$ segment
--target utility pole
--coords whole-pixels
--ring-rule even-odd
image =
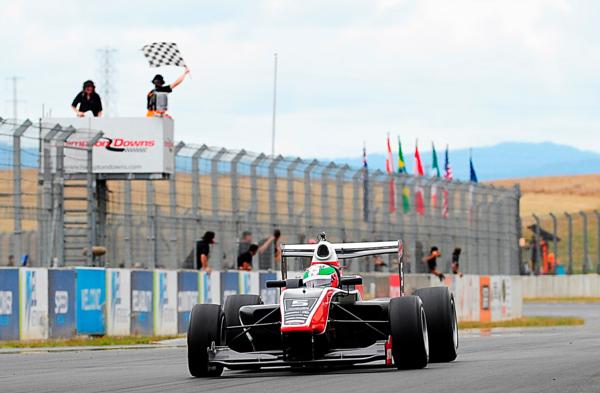
[[[99,62],[98,64],[99,82],[99,92],[100,92],[103,104],[103,111],[105,116],[114,116],[116,112],[116,97],[117,93],[116,88],[115,78],[117,71],[116,72],[115,58],[117,53],[116,49],[106,46],[108,47],[97,49]]]
[[[271,156],[275,158],[275,147],[276,125],[276,112],[277,90],[277,77],[278,57],[277,53],[274,53],[274,74],[273,97],[273,102],[272,125],[272,133]]]

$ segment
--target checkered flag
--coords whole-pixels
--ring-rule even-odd
[[[186,67],[185,63],[180,53],[176,43],[158,42],[143,46],[142,50],[149,62],[150,67],[158,67],[167,65],[171,65],[183,67]]]

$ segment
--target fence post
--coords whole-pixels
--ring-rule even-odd
[[[18,264],[23,253],[22,246],[22,203],[21,196],[22,198],[21,184],[22,180],[21,175],[21,137],[32,124],[32,122],[26,119],[13,133],[13,155],[12,159],[13,169],[13,189],[14,219],[14,237],[15,241],[13,254]]]
[[[583,259],[582,270],[583,274],[589,273],[590,269],[589,263],[588,242],[588,218],[586,213],[580,210],[579,214],[583,220]]]
[[[57,124],[45,134],[42,140],[42,160],[40,174],[40,180],[42,184],[42,212],[40,221],[38,225],[38,231],[40,235],[40,260],[49,267],[52,265],[52,238],[50,235],[51,228],[49,227],[53,206],[52,184],[53,180],[53,170],[51,152],[51,142],[62,130],[61,126]]]
[[[573,256],[572,245],[573,241],[572,224],[572,215],[566,212],[564,214],[567,219],[568,229],[568,264],[567,273],[569,274],[573,274]]]
[[[276,171],[277,167],[284,157],[280,155],[272,159],[268,167],[269,173],[269,207],[270,219],[271,223],[277,225],[278,223],[277,200],[277,185],[278,175]]]
[[[330,222],[329,205],[329,194],[328,190],[329,186],[329,173],[337,168],[337,166],[334,162],[330,162],[323,170],[321,174],[321,225],[323,229],[329,229],[332,233],[334,229]],[[339,224],[339,217],[337,221]]]
[[[540,265],[541,257],[541,248],[540,241],[541,237],[540,232],[540,221],[537,215],[533,214],[532,215],[536,225],[535,230],[535,240],[536,238],[535,247],[535,258],[534,260],[535,266],[532,267],[535,274],[540,274],[542,269]]]
[[[304,206],[305,226],[308,232],[310,232],[313,230],[312,225],[313,225],[312,214],[312,197],[311,174],[312,170],[319,164],[317,160],[313,160],[304,170]]]
[[[350,167],[346,164],[337,169],[336,175],[336,217],[338,222],[342,223],[342,237],[341,241],[346,241],[347,234],[346,229],[345,211],[344,190],[345,178],[346,174]]]
[[[154,194],[154,185],[152,180],[146,180],[146,205],[147,221],[146,225],[147,241],[147,245],[146,249],[148,254],[147,264],[147,268],[154,268],[157,256],[156,253],[156,242],[157,242],[155,234],[156,231],[154,226],[155,222],[155,216],[156,210]]]
[[[361,211],[360,202],[362,198],[360,196],[360,190],[363,189],[363,185],[361,185],[361,180],[363,177],[364,169],[356,170],[352,177],[353,189],[352,207],[353,217],[353,227],[354,237],[353,241],[358,242],[362,240],[360,237],[361,219]],[[364,191],[363,196],[364,198]]]
[[[218,215],[219,211],[219,177],[218,166],[221,159],[228,151],[222,147],[211,159],[211,208],[214,215]]]
[[[180,222],[177,210],[177,203],[176,180],[177,168],[176,166],[177,156],[181,150],[185,147],[185,142],[179,141],[174,148],[173,159],[173,172],[169,179],[169,206],[170,220],[172,224],[172,228],[170,232],[171,253],[171,257],[173,260],[175,268],[179,268],[182,261],[182,258],[179,251],[181,247],[177,247],[177,243],[178,239],[177,232],[180,227],[179,222]]]
[[[124,180],[123,188],[124,186],[124,203],[123,207],[124,221],[124,226],[125,258],[124,264],[126,268],[132,267],[133,255],[133,222],[132,199],[131,179],[128,178]]]
[[[268,157],[262,153],[254,159],[251,163],[251,197],[250,212],[249,216],[251,221],[255,223],[257,218],[258,212],[258,186],[257,182],[258,172],[258,167],[262,161]]]
[[[377,235],[378,225],[377,215],[381,209],[384,215],[387,207],[387,206],[376,206],[376,194],[377,186],[381,184],[385,187],[385,182],[380,182],[380,179],[386,175],[382,170],[378,169],[371,174],[370,178],[371,186],[369,192],[369,203],[370,211],[368,223],[368,232],[369,240],[372,241]],[[383,203],[385,203],[385,189],[383,189],[384,192]]]
[[[553,243],[553,248],[555,266],[558,262],[558,258],[557,231],[557,219],[554,213],[549,213],[550,218],[551,216],[552,223]]]
[[[231,163],[231,196],[232,214],[234,218],[236,225],[238,225],[240,213],[239,198],[239,194],[240,186],[239,188],[238,165],[242,158],[246,155],[246,151],[242,149],[232,158]]]
[[[600,275],[600,212],[599,212],[595,210],[594,213],[596,217],[597,233],[597,242],[596,240],[597,248],[597,262],[596,273]]]
[[[94,257],[92,251],[97,239],[97,230],[96,226],[97,222],[97,208],[95,201],[96,178],[93,169],[93,147],[103,135],[103,132],[98,132],[91,138],[86,147],[86,154],[87,158],[86,165],[86,185],[87,213],[90,224],[87,236],[87,241],[86,266],[92,266]]]
[[[288,165],[287,170],[287,196],[288,204],[287,208],[288,214],[288,224],[297,226],[296,224],[298,216],[296,209],[295,200],[294,182],[295,178],[294,173],[298,165],[303,162],[301,158],[296,158]]]

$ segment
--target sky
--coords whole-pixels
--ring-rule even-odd
[[[361,155],[363,141],[370,151],[384,151],[386,134],[399,135],[411,149],[417,139],[425,146],[449,144],[453,148],[490,145],[504,141],[549,141],[600,152],[600,110],[600,24],[596,23],[600,8],[599,1],[526,0],[478,1],[383,0],[277,1],[67,1],[1,0],[0,117],[12,117],[10,76],[19,76],[20,117],[40,118],[43,105],[54,117],[71,116],[70,103],[84,80],[92,78],[100,85],[98,49],[109,46],[117,50],[114,80],[118,91],[115,115],[131,117],[145,115],[145,97],[154,73],[161,72],[170,83],[183,71],[177,67],[150,68],[140,50],[144,44],[159,41],[177,42],[192,74],[170,97],[170,113],[174,117],[176,138],[197,145],[204,144],[262,152],[270,152],[273,96],[273,54],[279,53],[276,154],[325,157]]]

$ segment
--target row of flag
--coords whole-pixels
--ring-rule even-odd
[[[397,167],[394,171],[392,146],[389,134],[387,134],[387,143],[386,172],[391,175],[396,172],[402,174],[408,174],[408,172],[404,158],[401,141],[398,136],[398,146]],[[447,145],[444,156],[444,163],[443,174],[439,164],[437,152],[432,142],[432,154],[431,177],[438,178],[443,178],[448,181],[453,181],[453,174],[449,159],[449,150]],[[364,220],[367,221],[369,212],[369,189],[368,166],[366,146],[363,146],[363,166],[365,175],[363,177],[363,206]],[[425,211],[424,191],[421,185],[416,184],[414,194],[414,207],[417,214],[424,215]],[[390,178],[388,187],[389,201],[389,212],[396,212],[396,192],[394,179]],[[417,142],[415,146],[415,163],[414,176],[425,177],[425,173]],[[402,209],[407,214],[411,209],[411,200],[410,189],[405,185],[402,190]],[[443,218],[448,218],[449,202],[449,191],[447,187],[442,187],[442,205],[441,214]],[[437,183],[433,183],[431,190],[431,209],[437,209],[438,205],[438,188]],[[470,180],[473,184],[478,182],[472,158],[469,158],[470,172]]]

